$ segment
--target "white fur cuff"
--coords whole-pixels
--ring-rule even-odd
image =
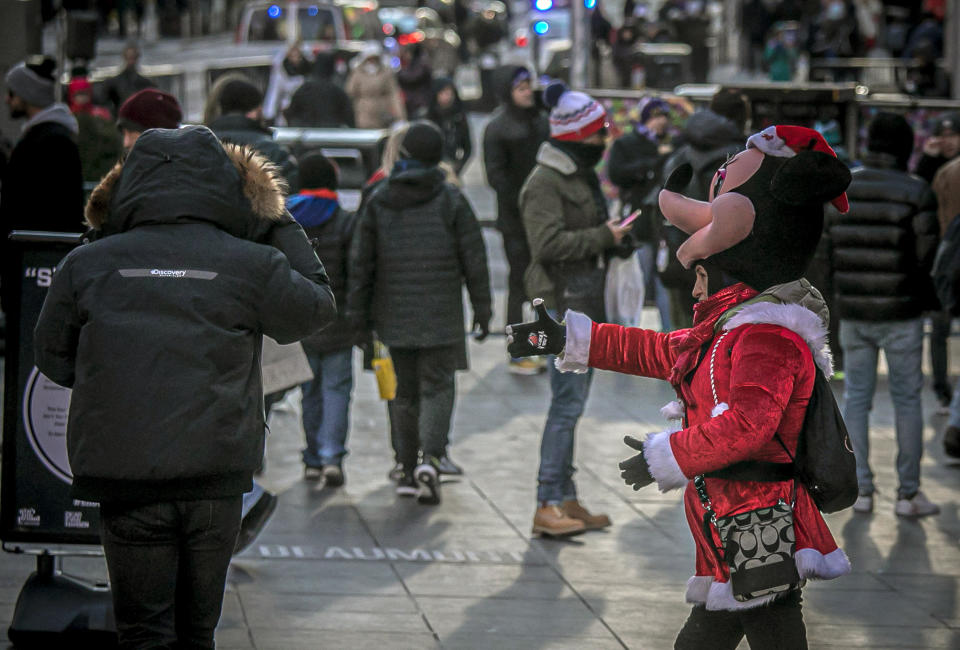
[[[795,551],[794,560],[801,578],[819,579],[823,580],[836,578],[850,573],[852,569],[850,562],[844,551],[840,547],[825,556],[813,548],[803,548]]]
[[[564,351],[556,358],[555,363],[556,369],[562,372],[585,373],[588,369],[592,328],[593,321],[582,313],[567,310],[564,317],[566,328],[566,342]]]
[[[674,457],[670,443],[671,432],[664,431],[657,433],[651,434],[644,440],[644,456],[648,464],[650,473],[656,480],[660,491],[664,492],[685,487],[689,480],[682,472]]]

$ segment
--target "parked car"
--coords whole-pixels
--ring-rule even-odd
[[[394,56],[399,56],[400,47],[421,42],[430,59],[433,70],[437,73],[452,75],[458,63],[458,51],[461,41],[455,30],[445,25],[437,12],[429,8],[419,8],[404,6],[391,6],[378,9],[377,14],[382,27],[384,48]]]
[[[273,42],[280,44],[301,41],[308,46],[333,45],[341,49],[359,51],[366,41],[383,39],[382,28],[377,16],[378,3],[374,0],[298,0],[300,1],[248,2],[242,10],[236,38],[238,43]]]

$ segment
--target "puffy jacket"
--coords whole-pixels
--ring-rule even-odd
[[[242,145],[246,145],[259,153],[278,166],[283,178],[287,181],[289,192],[296,192],[299,188],[299,174],[297,161],[283,145],[275,141],[270,130],[258,122],[239,113],[232,113],[221,116],[210,123],[209,127],[222,141]]]
[[[73,388],[68,423],[68,451],[76,497],[98,501],[152,501],[236,496],[250,489],[252,476],[262,459],[264,426],[260,354],[263,333],[283,343],[295,342],[333,321],[336,307],[324,272],[301,229],[284,210],[282,193],[265,160],[244,147],[224,147],[205,126],[176,130],[149,130],[141,136],[122,165],[118,164],[92,194],[85,215],[101,237],[72,251],[58,267],[35,329],[36,364],[53,382]]]
[[[619,188],[622,201],[633,209],[643,209],[645,214],[638,218],[636,224],[630,233],[639,241],[652,241],[657,233],[656,212],[656,192],[660,189],[662,168],[666,158],[658,152],[657,144],[651,140],[643,132],[633,131],[615,140],[610,149],[607,167],[609,179]]]
[[[886,154],[868,154],[864,159],[865,166],[852,171],[853,179],[847,191],[851,209],[828,222],[827,228],[835,302],[840,318],[873,321],[901,320],[918,317],[925,310],[938,308],[929,274],[939,239],[936,199],[928,184],[923,179],[896,168],[893,157]]]
[[[302,340],[305,351],[323,354],[350,348],[357,339],[345,317],[347,282],[349,271],[348,257],[356,219],[356,215],[340,208],[336,198],[316,196],[302,193],[288,199],[287,206],[295,220],[301,225],[310,240],[328,275],[330,286],[337,303],[342,308],[333,324]]]
[[[549,136],[549,125],[546,115],[538,108],[523,109],[514,105],[511,98],[511,80],[520,68],[513,66],[497,70],[495,82],[501,104],[486,127],[483,138],[484,167],[487,181],[497,194],[497,226],[505,235],[523,233],[523,225],[520,217],[519,202],[520,190],[535,165],[538,148]]]
[[[491,315],[490,286],[485,248],[479,225],[470,206],[459,190],[444,181],[444,173],[436,167],[402,169],[402,162],[372,194],[359,215],[350,256],[351,275],[348,280],[348,318],[360,328],[372,327],[387,346],[402,348],[423,348],[456,344],[465,347],[462,287],[466,284],[475,318],[488,321]]]
[[[606,225],[607,213],[601,211],[588,181],[569,155],[549,141],[541,145],[537,158],[538,162],[521,191],[520,207],[533,259],[525,275],[525,288],[529,297],[543,297],[548,308],[562,312],[568,309],[578,310],[599,321],[605,321],[603,290],[606,270],[605,264],[606,252],[615,247],[614,235]]]

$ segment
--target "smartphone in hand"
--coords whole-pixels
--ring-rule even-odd
[[[619,226],[623,227],[629,225],[639,217],[641,213],[641,209],[637,209],[629,215],[620,221]]]

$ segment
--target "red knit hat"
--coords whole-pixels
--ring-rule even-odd
[[[747,142],[747,148],[754,147],[766,155],[777,157],[789,158],[804,150],[820,151],[836,158],[836,154],[818,131],[806,127],[787,125],[769,126],[762,131],[751,136]],[[846,213],[850,206],[845,192],[830,201],[842,213]]]
[[[119,109],[117,123],[119,127],[139,132],[154,128],[177,129],[182,119],[182,112],[180,106],[175,97],[170,94],[154,88],[146,88],[129,97]]]

